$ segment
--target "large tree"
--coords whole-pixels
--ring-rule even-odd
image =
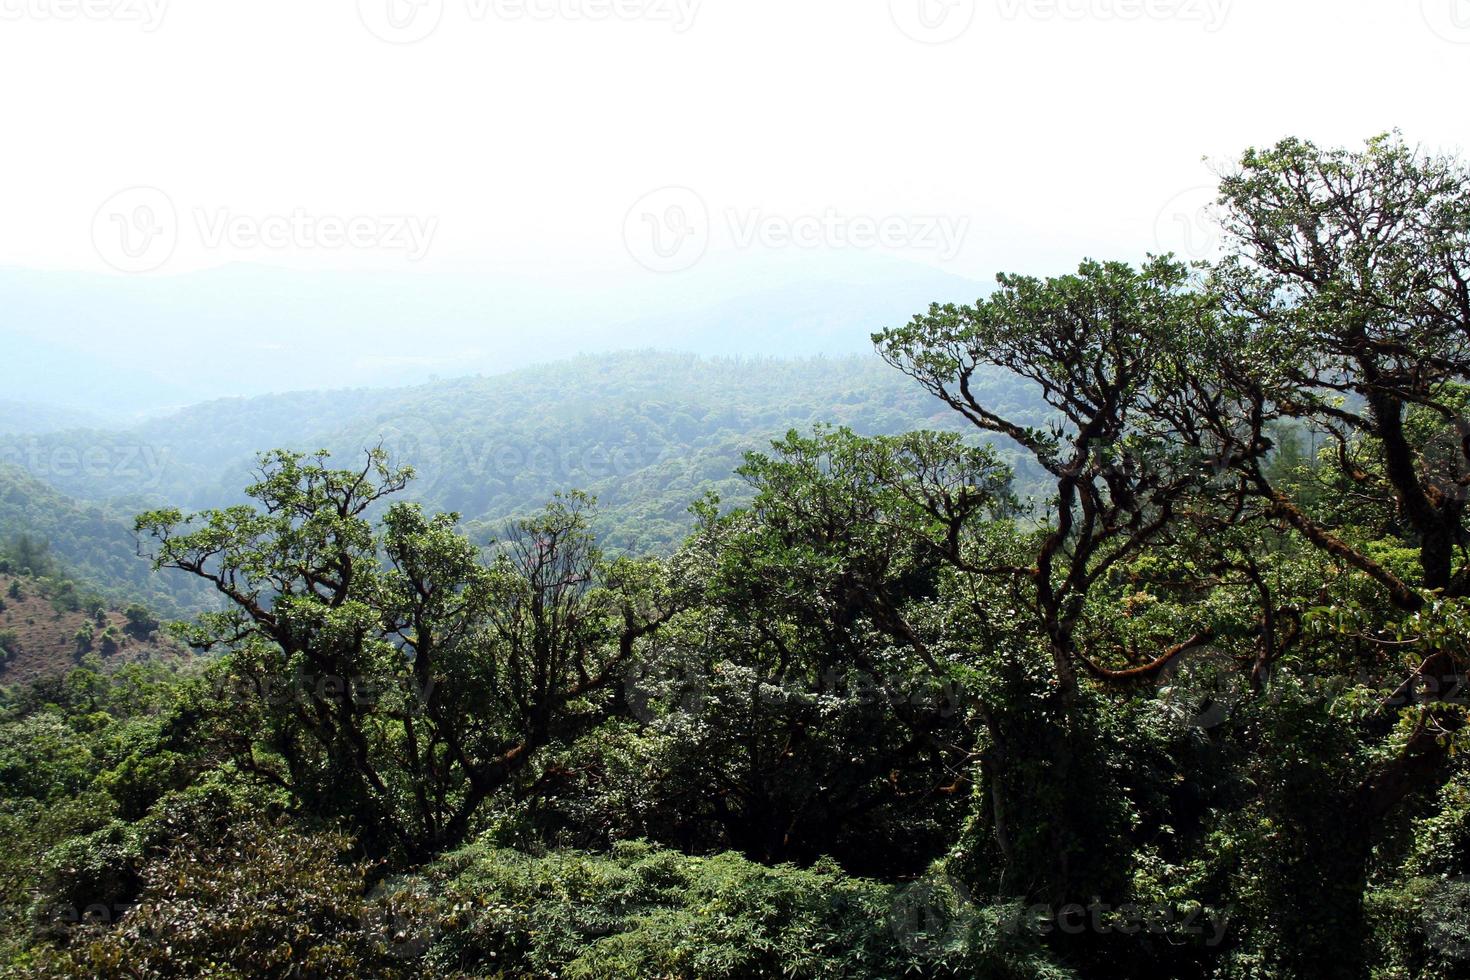
[[[246,491],[258,503],[187,516],[174,509],[145,514],[136,522],[156,566],[180,569],[210,582],[226,602],[225,610],[203,616],[188,637],[196,647],[230,651],[217,670],[229,705],[217,733],[239,766],[327,812],[352,813],[366,824],[369,846],[421,858],[462,840],[481,804],[523,772],[537,750],[588,721],[573,705],[615,685],[640,640],[656,631],[678,605],[658,562],[605,562],[586,529],[587,498],[577,495],[555,501],[543,515],[520,522],[491,562],[456,529],[456,515],[426,516],[415,504],[386,505],[376,528],[369,513],[413,476],[375,449],[358,470],[332,469],[324,453],[311,456],[279,451],[262,456],[260,480]]]
[[[880,354],[981,429],[1019,445],[1052,478],[1055,496],[1042,522],[1046,530],[1030,564],[989,568],[982,562],[960,565],[970,570],[1023,577],[1033,589],[1035,607],[1051,647],[1059,692],[1066,701],[1075,697],[1079,669],[1101,677],[1148,675],[1162,670],[1175,655],[1205,640],[1203,632],[1170,645],[1142,663],[1109,664],[1118,651],[1091,648],[1077,630],[1091,589],[1113,569],[1155,543],[1211,489],[1214,459],[1195,438],[1182,380],[1192,368],[1196,338],[1209,334],[1218,314],[1209,295],[1195,288],[1189,268],[1161,257],[1137,269],[1122,263],[1084,262],[1076,274],[1048,279],[1001,275],[999,290],[978,304],[935,306],[905,326],[874,335]],[[1053,413],[1049,424],[1037,428],[1008,416],[971,382],[986,367],[1001,367],[1032,383]]]
[[[1387,135],[1370,141],[1363,150],[1329,149],[1294,139],[1244,154],[1238,168],[1222,180],[1223,222],[1232,248],[1215,273],[1229,315],[1245,323],[1244,342],[1261,356],[1236,359],[1232,375],[1261,419],[1301,419],[1336,441],[1335,462],[1355,493],[1393,511],[1387,528],[1413,541],[1419,552],[1419,581],[1409,583],[1358,550],[1347,557],[1382,583],[1395,603],[1413,611],[1427,604],[1430,592],[1452,597],[1470,595],[1466,500],[1470,487],[1470,422],[1466,416],[1466,384],[1470,379],[1470,171],[1456,158],[1427,155]],[[1318,544],[1343,550],[1276,490],[1257,466],[1247,470],[1253,487]]]

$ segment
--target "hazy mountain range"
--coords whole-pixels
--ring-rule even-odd
[[[933,301],[974,301],[985,285],[924,266],[859,253],[839,259],[803,255],[778,263],[752,257],[733,264],[713,260],[679,274],[612,275],[584,283],[520,277],[512,270],[466,270],[460,273],[303,272],[242,264],[169,277],[110,276],[0,269],[0,328],[8,354],[0,364],[0,396],[15,402],[87,412],[114,425],[223,396],[250,396],[285,391],[397,386],[477,373],[492,374],[573,356],[640,348],[675,349],[701,355],[806,356],[865,352],[871,331],[903,322]],[[0,416],[0,431],[17,429]]]

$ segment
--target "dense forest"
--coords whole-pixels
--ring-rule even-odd
[[[964,424],[875,358],[719,359],[646,351],[578,359],[498,376],[443,381],[413,388],[299,393],[210,402],[123,429],[65,428],[0,436],[0,532],[49,538],[57,555],[83,580],[148,588],[152,602],[172,613],[202,611],[205,599],[185,576],[154,576],[135,552],[129,529],[132,514],[164,504],[204,509],[241,503],[261,446],[278,446],[304,452],[326,448],[341,458],[379,444],[417,474],[404,496],[429,508],[460,513],[473,540],[485,544],[511,520],[532,514],[551,493],[580,490],[597,495],[600,507],[594,532],[609,551],[670,554],[693,528],[689,502],[711,489],[733,504],[748,500],[748,488],[734,473],[745,452],[761,448],[790,429],[837,422],[864,434],[895,434],[933,424],[958,429]],[[984,382],[992,398],[1039,423],[1046,411],[1035,395],[1003,371],[993,371]],[[11,419],[0,415],[0,432],[12,427]]]
[[[192,613],[213,604],[211,588],[185,577],[156,570],[138,555],[136,538],[127,522],[111,507],[72,500],[19,467],[0,464],[0,555],[11,559],[16,571],[30,570],[39,576],[58,576],[83,585],[87,590],[117,603],[143,601],[163,615],[171,617]],[[22,546],[21,541],[34,542],[35,554],[27,554],[31,546]]]
[[[576,399],[598,407],[607,451],[626,446],[646,482],[563,484],[555,464],[524,466],[507,485],[453,462],[464,438],[500,440],[507,416],[478,396],[494,379],[445,383],[362,422],[342,415],[339,441],[302,446],[286,431],[218,503],[194,498],[186,474],[134,521],[141,549],[158,568],[204,583],[220,604],[176,628],[199,658],[87,665],[5,693],[0,724],[0,959],[19,975],[122,977],[1374,977],[1470,977],[1470,771],[1465,764],[1470,612],[1470,168],[1387,135],[1346,150],[1292,140],[1245,152],[1221,179],[1219,211],[1229,249],[1219,262],[1086,261],[1064,276],[1006,275],[974,305],[937,305],[873,336],[884,374],[814,362],[756,365],[783,399],[765,415],[728,403],[716,369],[690,362],[687,389],[663,390],[666,371],[583,362],[575,391],[529,373],[509,382],[545,408],[497,445],[559,445],[587,423],[565,408]],[[721,472],[741,433],[789,427]],[[396,445],[374,423],[425,419]]]

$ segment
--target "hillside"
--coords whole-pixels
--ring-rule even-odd
[[[539,507],[552,492],[581,489],[597,496],[601,511],[600,532],[609,546],[633,551],[666,550],[688,532],[690,503],[709,490],[731,503],[748,501],[751,489],[734,473],[746,452],[766,450],[773,438],[822,423],[846,425],[863,434],[890,434],[924,427],[958,428],[956,417],[910,381],[875,358],[755,359],[703,359],[688,355],[636,353],[610,357],[590,357],[496,378],[471,378],[415,389],[400,401],[329,436],[323,446],[347,455],[381,440],[421,474],[411,493],[433,509],[459,512],[482,537],[492,535],[506,519]]]
[[[161,614],[170,617],[201,608],[210,595],[201,585],[177,574],[153,572],[148,562],[138,556],[130,518],[103,505],[75,501],[18,467],[0,464],[0,545],[8,545],[16,536],[24,534],[46,541],[51,554],[68,576],[76,578],[117,604],[141,600]]]
[[[556,490],[583,489],[598,495],[603,508],[599,531],[611,547],[664,551],[689,528],[688,505],[708,489],[735,503],[748,497],[748,489],[733,473],[746,451],[765,449],[772,438],[822,422],[847,425],[864,434],[889,434],[922,427],[955,428],[958,419],[908,379],[872,356],[797,359],[701,358],[693,355],[640,351],[579,358],[495,376],[465,378],[406,388],[304,393],[210,402],[121,431],[80,430],[26,439],[33,476],[124,516],[161,503],[197,508],[235,503],[250,478],[255,453],[278,446],[304,450],[326,448],[348,457],[381,442],[420,473],[408,494],[434,508],[459,512],[481,539],[494,533],[506,519],[538,507]],[[996,401],[1035,416],[1035,403],[1013,380],[995,372],[986,383]],[[58,466],[56,460],[95,459],[96,466]]]
[[[88,413],[50,405],[25,403],[9,400],[0,400],[0,433],[12,435],[27,435],[98,426],[102,422],[98,417]]]
[[[83,600],[69,583],[0,574],[0,686],[25,685],[43,677],[61,674],[77,665],[86,654],[95,653],[107,664],[182,655],[182,649],[166,634],[159,631],[156,618],[151,622],[136,611],[131,619],[123,611]],[[79,635],[90,635],[89,641],[79,643]]]

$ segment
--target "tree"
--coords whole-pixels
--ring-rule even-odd
[[[46,577],[56,574],[55,561],[51,554],[50,543],[44,538],[38,538],[22,532],[13,538],[7,550],[11,566],[19,570],[21,575],[35,577]]]
[[[1030,857],[1050,866],[1013,868],[1009,878],[1037,880],[1039,893],[1055,901],[1103,888],[1117,870],[1108,859],[1105,828],[1082,815],[1103,790],[1081,779],[1099,750],[1079,685],[1079,669],[1101,679],[1131,681],[1158,674],[1176,657],[1210,638],[1205,628],[1141,659],[1114,637],[1082,630],[1090,596],[1098,584],[1164,538],[1192,506],[1204,504],[1213,475],[1208,458],[1179,435],[1190,423],[1178,382],[1191,365],[1192,341],[1209,330],[1216,314],[1209,296],[1196,288],[1187,267],[1161,257],[1137,270],[1123,263],[1084,262],[1075,275],[1048,279],[1002,275],[994,295],[972,306],[935,306],[906,326],[874,335],[879,353],[978,428],[1018,444],[1054,480],[1055,496],[1026,557],[952,545],[943,552],[956,569],[971,576],[1010,578],[1033,609],[1053,665],[1053,719],[1037,733],[1027,719],[993,711],[990,735],[998,750],[990,757],[997,810],[995,833],[1003,852],[1016,859],[1005,828],[1044,818],[1051,835],[1045,850]],[[1003,368],[1030,382],[1056,414],[1049,427],[1032,427],[999,412],[971,382],[987,367]],[[1038,779],[1021,775],[1044,759]]]
[[[927,610],[937,595],[943,543],[969,522],[1007,510],[1009,470],[988,450],[965,445],[956,434],[920,432],[898,437],[860,438],[847,429],[820,429],[810,437],[791,432],[766,454],[749,454],[740,472],[755,492],[751,506],[718,518],[713,504],[706,504],[696,550],[703,556],[706,602],[697,629],[669,633],[639,684],[643,698],[667,709],[658,726],[671,737],[668,786],[678,788],[669,804],[691,824],[710,823],[722,831],[714,846],[731,844],[758,861],[809,860],[828,852],[864,868],[913,872],[922,869],[958,824],[972,733],[955,666],[936,652]],[[862,843],[868,835],[903,825],[905,839],[880,855]],[[919,531],[937,525],[934,545]]]
[[[874,335],[879,354],[981,429],[1018,443],[1054,480],[1055,500],[1032,564],[991,569],[969,568],[1028,579],[1052,653],[1060,698],[1074,699],[1079,668],[1098,676],[1140,676],[1161,671],[1175,655],[1208,639],[1202,632],[1171,646],[1146,662],[1113,669],[1105,663],[1109,651],[1085,651],[1076,632],[1089,590],[1106,574],[1156,541],[1211,484],[1211,458],[1181,437],[1190,426],[1188,405],[1181,401],[1180,379],[1193,367],[1193,339],[1209,332],[1216,314],[1210,295],[1194,288],[1188,268],[1167,258],[1155,258],[1138,270],[1122,263],[1083,262],[1076,275],[1047,279],[1002,275],[998,292],[974,306],[935,306],[906,326]],[[1032,427],[1000,414],[970,383],[984,366],[1002,367],[1031,382],[1056,414],[1048,428]]]
[[[259,481],[246,491],[258,504],[186,517],[174,509],[142,515],[136,526],[153,543],[156,566],[183,569],[211,583],[231,608],[204,616],[188,636],[195,647],[233,650],[219,670],[229,692],[246,694],[242,704],[225,704],[215,735],[244,769],[290,790],[320,812],[356,814],[367,826],[366,846],[421,857],[463,840],[482,802],[517,778],[540,748],[581,722],[571,705],[609,687],[638,644],[675,611],[675,600],[656,564],[644,563],[637,574],[602,561],[586,530],[587,497],[560,499],[542,516],[523,521],[492,563],[482,563],[476,548],[456,531],[456,515],[427,516],[413,504],[388,505],[376,532],[367,512],[409,483],[411,470],[394,467],[379,449],[357,470],[330,469],[325,452],[310,456],[278,451],[261,456]]]
[[[158,630],[161,624],[158,618],[145,607],[138,604],[130,604],[124,610],[124,615],[127,621],[125,632],[139,639],[148,639]]]
[[[1470,423],[1466,416],[1466,382],[1470,377],[1470,172],[1458,159],[1425,155],[1392,136],[1379,136],[1360,151],[1322,149],[1292,138],[1265,150],[1249,150],[1221,186],[1225,225],[1233,250],[1216,275],[1232,314],[1249,321],[1256,349],[1269,349],[1271,357],[1244,363],[1251,370],[1240,378],[1262,416],[1305,420],[1337,442],[1337,463],[1359,493],[1391,502],[1396,517],[1418,544],[1423,588],[1450,596],[1470,596],[1470,564],[1456,570],[1454,553],[1467,545],[1466,498],[1470,488]],[[1395,603],[1412,610],[1424,606],[1425,596],[1360,555],[1354,561],[1383,583]],[[1276,491],[1261,473],[1250,471],[1257,492],[1276,501]],[[1310,537],[1321,537],[1280,501],[1281,511]]]
[[[1449,694],[1463,685],[1469,660],[1464,640],[1465,598],[1470,596],[1466,500],[1470,478],[1470,172],[1458,158],[1430,156],[1408,146],[1396,135],[1373,138],[1362,150],[1324,149],[1296,138],[1246,153],[1220,186],[1229,254],[1212,275],[1232,356],[1222,359],[1217,373],[1230,398],[1195,401],[1201,428],[1225,445],[1224,455],[1265,518],[1298,534],[1324,557],[1361,573],[1375,593],[1337,606],[1333,626],[1356,672],[1390,677],[1386,721],[1364,733],[1384,742],[1379,761],[1337,800],[1318,811],[1305,836],[1334,835],[1337,887],[1324,891],[1323,913],[1342,927],[1296,947],[1302,964],[1356,964],[1361,958],[1362,900],[1372,852],[1390,814],[1411,797],[1436,789],[1450,775],[1452,742],[1465,723],[1465,707]],[[1330,504],[1301,492],[1261,455],[1242,450],[1283,425],[1304,426],[1332,446],[1322,463],[1337,493]],[[1385,560],[1388,545],[1413,549],[1413,563]]]

